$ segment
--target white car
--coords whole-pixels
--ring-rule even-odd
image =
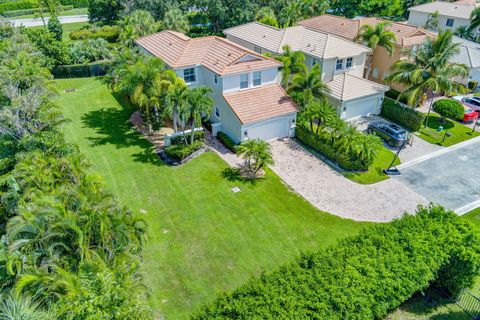
[[[458,96],[454,96],[453,99],[458,101],[462,103],[465,106],[473,110],[473,111],[480,112],[480,97],[476,97]]]

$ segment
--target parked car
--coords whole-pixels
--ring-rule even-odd
[[[463,118],[463,122],[471,122],[476,120],[477,118],[478,120],[479,112],[477,111],[475,111],[469,108],[465,108],[464,116]]]
[[[397,125],[380,121],[376,121],[369,124],[367,128],[367,134],[375,134],[380,137],[391,147],[400,147],[406,142],[407,138],[407,131]]]
[[[474,97],[458,96],[454,96],[453,99],[458,101],[462,103],[465,107],[465,111],[463,120],[464,122],[468,122],[473,121],[479,117],[480,113],[480,97]]]

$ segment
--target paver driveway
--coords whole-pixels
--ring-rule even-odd
[[[290,138],[271,142],[275,164],[271,167],[289,186],[318,208],[339,216],[356,220],[386,222],[402,215],[405,211],[414,212],[418,204],[427,204],[427,201],[397,180],[389,179],[373,185],[361,185],[347,179],[316,157],[305,150]]]
[[[480,206],[480,175],[478,172],[478,161],[480,158],[480,139],[476,138],[456,146],[431,155],[431,158],[422,159],[401,165],[399,167],[402,174],[394,179],[401,182],[424,197],[431,202],[438,203],[461,214]]]

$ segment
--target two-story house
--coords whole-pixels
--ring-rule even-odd
[[[396,38],[396,43],[394,52],[391,57],[384,48],[379,46],[373,51],[372,63],[369,74],[365,77],[375,82],[383,83],[383,79],[389,74],[389,70],[391,66],[395,61],[408,58],[407,52],[413,52],[413,55],[427,38],[433,35],[422,28],[397,22],[389,21],[390,25],[386,28],[395,34]],[[378,23],[388,21],[377,18],[362,18],[350,19],[333,15],[326,14],[315,17],[298,22],[298,24],[304,26],[323,32],[336,35],[343,38],[351,41],[355,41],[360,31],[362,26],[367,24],[373,26]],[[393,89],[401,90],[402,88],[398,86],[392,85]]]
[[[301,51],[305,56],[305,63],[308,68],[312,68],[316,64],[320,65],[322,81],[326,83],[330,90],[328,94],[330,101],[337,109],[339,116],[343,119],[349,119],[370,114],[380,114],[384,93],[389,88],[363,78],[364,68],[367,54],[371,53],[371,49],[359,44],[328,33],[321,32],[304,26],[297,26],[281,29],[275,28],[257,22],[253,22],[223,30],[228,39],[258,53],[267,53],[279,55],[284,53],[283,47],[287,45],[294,51]]]
[[[292,100],[278,83],[278,70],[282,63],[273,59],[265,57],[255,52],[242,47],[224,38],[214,37],[191,38],[181,33],[170,31],[164,31],[140,38],[135,42],[144,52],[160,58],[184,80],[190,86],[207,86],[213,90],[214,105],[209,119],[213,122],[212,129],[215,135],[220,130],[237,142],[250,138],[258,138],[269,140],[293,136],[298,108]]]
[[[435,1],[408,8],[409,13],[408,24],[413,26],[426,27],[428,19],[436,12],[438,12],[438,29],[442,30],[449,29],[455,31],[458,27],[463,26],[469,27],[470,21],[470,15],[473,10],[480,5],[474,1],[467,0],[454,1],[456,2]],[[479,36],[479,28],[472,33],[475,37]]]

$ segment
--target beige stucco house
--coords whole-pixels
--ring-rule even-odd
[[[269,53],[274,55],[284,53],[283,46],[288,45],[294,51],[301,51],[305,56],[305,62],[308,68],[312,68],[316,64],[320,65],[322,81],[326,83],[330,89],[329,98],[342,119],[350,119],[361,116],[380,113],[385,91],[390,88],[363,78],[366,56],[371,52],[369,48],[341,37],[302,26],[279,29],[256,22],[253,22],[224,30],[227,39],[261,54]]]
[[[259,138],[265,140],[269,140],[293,136],[298,108],[292,100],[278,83],[278,70],[282,63],[266,57],[223,38],[215,37],[190,38],[184,34],[167,30],[140,38],[135,42],[144,53],[153,55],[161,59],[182,78],[190,87],[201,86],[207,86],[213,90],[214,105],[211,111],[212,130],[214,134],[221,131],[237,142],[250,138]]]

